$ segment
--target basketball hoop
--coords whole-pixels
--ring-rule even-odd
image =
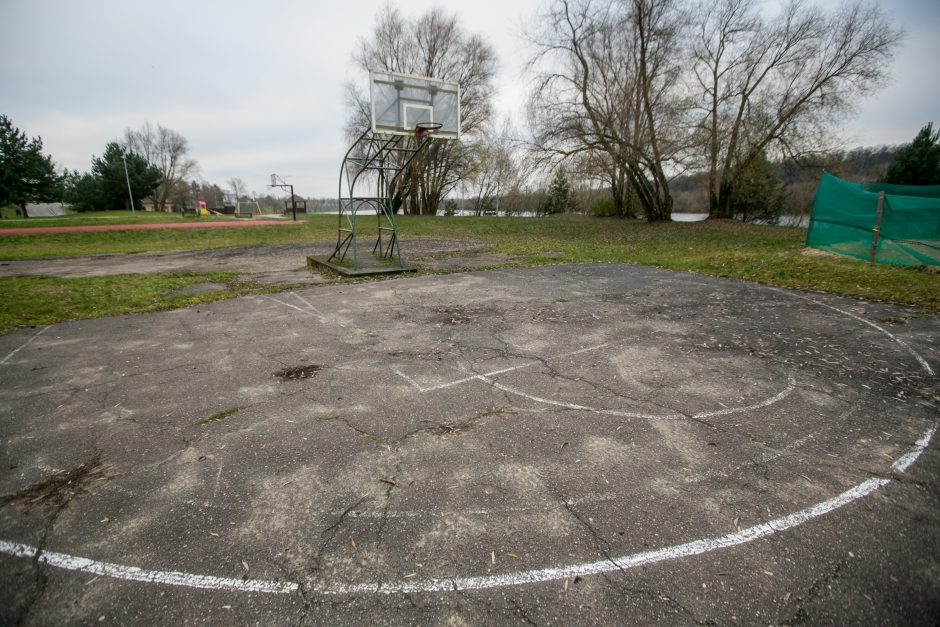
[[[415,138],[421,138],[432,135],[440,129],[442,128],[443,124],[434,122],[420,122],[415,125]]]

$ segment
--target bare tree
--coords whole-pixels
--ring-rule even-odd
[[[472,168],[461,184],[465,197],[471,198],[473,210],[476,215],[503,210],[507,210],[505,203],[501,203],[505,197],[519,188],[525,173],[523,156],[520,152],[519,143],[512,140],[513,132],[507,119],[499,130],[489,125],[480,133],[478,139],[468,146]]]
[[[241,178],[234,177],[227,181],[228,185],[235,197],[237,201],[247,194],[247,186]]]
[[[392,5],[386,5],[384,11],[378,15],[371,36],[361,42],[354,56],[355,63],[363,70],[388,71],[426,76],[459,82],[461,91],[460,104],[462,133],[473,135],[490,118],[492,111],[493,80],[496,67],[495,52],[479,35],[468,33],[461,28],[455,17],[435,8],[415,19],[405,19]],[[410,175],[397,192],[399,199],[408,197],[411,204],[405,208],[408,212],[434,214],[446,194],[466,176],[469,162],[465,147],[459,141],[436,141],[413,164]],[[347,126],[347,136],[357,136],[370,125],[368,99],[353,85],[347,91],[350,110]]]
[[[591,161],[604,164],[619,214],[627,214],[626,206],[634,197],[650,221],[670,220],[672,202],[665,167],[678,156],[681,135],[676,132],[680,109],[675,88],[681,61],[680,38],[684,15],[677,0],[557,0],[540,21],[540,31],[532,38],[538,51],[530,66],[537,72],[537,84],[530,98],[530,119],[535,132],[535,146],[549,159],[588,155]]]
[[[158,124],[156,130],[148,120],[138,130],[126,129],[123,145],[128,149],[142,156],[152,165],[161,171],[161,180],[154,194],[154,203],[157,210],[164,210],[167,200],[180,190],[183,186],[187,186],[186,180],[198,173],[198,163],[193,159],[187,158],[188,142],[181,134]]]
[[[719,0],[700,3],[693,47],[693,74],[697,92],[701,94],[697,124],[706,157],[710,218],[733,218],[732,195],[734,180],[768,152],[782,156],[797,156],[824,149],[828,128],[853,108],[853,104],[885,80],[887,64],[900,41],[902,34],[891,26],[878,6],[854,1],[828,14],[799,0],[789,0],[774,19],[763,19],[757,0]]]

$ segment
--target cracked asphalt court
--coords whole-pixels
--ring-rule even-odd
[[[2,443],[0,483],[0,623],[530,624],[665,624],[933,623],[940,614],[940,517],[936,444],[940,319],[907,308],[635,266],[564,265],[326,285],[154,314],[69,322],[0,336]]]

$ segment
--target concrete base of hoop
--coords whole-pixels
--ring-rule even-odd
[[[354,268],[331,261],[326,256],[307,256],[307,266],[314,270],[322,268],[347,276],[361,276],[387,274],[415,272],[416,268],[408,265],[400,266],[387,259],[371,255],[358,258],[358,268]]]

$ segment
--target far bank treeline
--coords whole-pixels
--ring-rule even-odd
[[[930,160],[937,135],[928,123],[910,146],[840,150],[839,128],[861,102],[885,85],[903,36],[877,3],[856,0],[826,10],[799,0],[785,0],[768,12],[759,0],[547,0],[525,30],[532,52],[527,64],[527,130],[523,132],[495,116],[497,57],[483,35],[466,30],[456,16],[438,7],[417,15],[405,15],[389,2],[375,17],[372,29],[356,45],[352,59],[361,81],[348,84],[347,136],[356,137],[369,123],[369,101],[364,83],[367,69],[425,75],[461,84],[462,140],[435,142],[393,192],[403,213],[426,215],[453,213],[548,213],[571,211],[665,221],[676,211],[706,213],[712,218],[772,221],[782,213],[802,215],[808,206],[820,171],[825,168],[847,179],[883,179],[896,158]],[[155,210],[192,205],[197,198],[214,204],[223,188],[197,180],[198,164],[188,156],[187,140],[173,130],[147,123],[106,146],[89,173],[54,175],[50,158],[30,162],[45,173],[13,193],[2,192],[4,204],[59,195],[84,210],[118,206],[116,164],[127,162],[132,196],[146,198]],[[225,189],[238,200],[244,193],[244,183],[232,178]],[[909,184],[937,183],[921,178],[902,181]]]

